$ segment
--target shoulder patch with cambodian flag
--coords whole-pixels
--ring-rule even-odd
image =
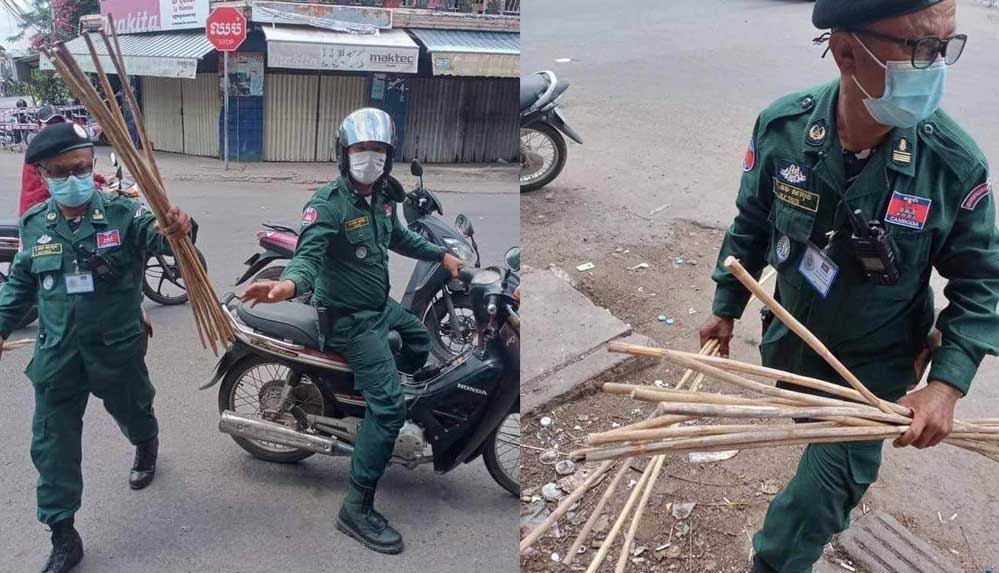
[[[318,217],[318,213],[314,207],[308,207],[303,211],[302,227],[307,226],[315,222]]]
[[[966,210],[973,211],[982,199],[989,196],[991,191],[991,181],[987,181],[972,189],[962,202],[961,208]]]
[[[751,137],[749,142],[748,147],[745,153],[743,163],[743,168],[744,172],[749,172],[754,168],[756,159],[755,152],[755,145],[754,138]]]
[[[97,233],[97,248],[101,249],[120,246],[121,244],[120,234],[118,230],[112,230],[110,231]]]
[[[885,222],[917,230],[922,230],[927,220],[932,201],[926,198],[900,193],[896,190],[892,195],[884,218]]]

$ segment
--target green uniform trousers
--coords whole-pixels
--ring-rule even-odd
[[[389,347],[388,336],[390,330],[398,331],[403,340],[403,350],[399,358],[398,369],[413,370],[422,366],[428,357],[431,341],[429,335],[420,320],[390,298],[383,311],[361,311],[339,318],[329,336],[324,336],[324,347],[342,355],[354,371],[355,387],[366,401],[366,413],[360,428],[351,462],[351,480],[362,489],[373,490],[389,463],[398,434],[406,419],[406,404],[395,360]]]
[[[873,441],[811,444],[804,451],[795,476],[784,490],[770,504],[762,529],[752,538],[757,557],[757,571],[788,573],[810,572],[834,534],[844,531],[849,526],[849,513],[860,501],[870,485],[876,481],[882,457],[882,440]]]
[[[36,492],[37,496],[38,518],[42,523],[51,524],[73,516],[80,509],[83,485],[81,468],[83,416],[91,393],[102,400],[105,408],[112,416],[127,439],[134,445],[158,436],[158,426],[153,410],[154,389],[149,378],[141,351],[132,359],[121,363],[114,372],[96,371],[88,366],[79,354],[69,363],[64,371],[66,377],[57,386],[35,385],[35,410],[33,418],[31,456],[39,475]]]

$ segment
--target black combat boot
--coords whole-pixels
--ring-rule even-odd
[[[373,508],[374,489],[361,487],[351,481],[350,491],[339,512],[336,522],[337,528],[357,540],[370,549],[381,553],[392,554],[402,553],[404,546],[403,541],[399,532],[390,526],[385,518]]]
[[[129,478],[129,485],[134,490],[142,489],[148,486],[154,478],[159,445],[158,436],[137,445],[134,461],[131,470]]]
[[[63,573],[72,570],[83,558],[83,547],[82,540],[74,526],[74,519],[71,517],[51,525],[52,536],[51,534],[52,551],[41,573]]]

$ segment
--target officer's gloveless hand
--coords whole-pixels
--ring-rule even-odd
[[[450,254],[445,254],[441,263],[444,268],[450,272],[452,278],[459,278],[459,270],[464,267],[464,262],[460,259]]]
[[[718,350],[720,357],[729,358],[729,345],[734,329],[734,318],[722,317],[713,314],[702,326],[699,331],[700,344],[702,348],[710,339],[716,339],[719,344]]]
[[[174,205],[167,213],[168,225],[164,228],[160,229],[157,221],[157,230],[163,235],[172,238],[179,239],[189,234],[192,228],[192,224],[190,216]]]
[[[955,405],[962,396],[962,392],[949,384],[938,381],[930,381],[926,387],[911,393],[898,400],[899,404],[909,407],[913,410],[913,421],[908,430],[893,442],[893,447],[904,447],[912,445],[920,449],[935,446],[948,436],[952,429]]]
[[[259,303],[273,303],[287,300],[295,296],[296,286],[294,282],[290,280],[283,280],[279,281],[269,280],[264,280],[252,283],[241,295],[242,302],[250,302],[252,307]]]

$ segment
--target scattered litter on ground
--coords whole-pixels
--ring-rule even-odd
[[[628,484],[626,488],[631,489],[637,484],[637,480],[631,479]]]
[[[645,546],[637,546],[632,552],[632,556],[634,557],[638,557],[644,553],[647,549],[647,547]]]
[[[554,551],[551,555],[551,560],[555,562],[560,562],[561,560],[559,553],[555,552]]]
[[[546,428],[550,427],[553,423],[553,419],[550,417],[546,416],[541,418],[540,423],[542,427]]]
[[[538,457],[539,461],[543,464],[547,465],[551,465],[557,462],[559,457],[559,453],[555,449],[550,449],[542,452]]]
[[[942,525],[944,522],[941,513],[941,512],[938,511],[937,514],[938,520]]]
[[[674,262],[676,265],[680,265],[684,264],[685,260],[682,258],[679,257],[675,259]]]
[[[771,495],[776,495],[780,491],[781,487],[781,483],[776,480],[766,480],[761,483],[761,490],[764,494]]]
[[[853,572],[857,572],[856,568],[852,566],[841,560],[838,560],[838,565],[843,568],[847,570]]]
[[[674,325],[676,321],[674,319],[670,318],[669,318],[665,321],[667,325]]]
[[[683,503],[674,503],[672,509],[672,516],[678,520],[686,519],[692,512],[697,502],[685,502]]]
[[[563,58],[556,58],[553,62],[560,63],[569,63],[573,61],[571,58],[561,57]]]
[[[688,309],[688,315],[693,315],[697,313],[696,309],[692,307]]]
[[[661,314],[657,316],[657,320],[661,322],[666,322],[668,319],[669,318],[665,315]]]
[[[541,491],[542,495],[546,500],[551,501],[558,501],[564,495],[558,485],[553,482],[549,482],[543,486]]]
[[[654,381],[654,386],[662,388],[669,387],[669,384],[664,382],[663,380],[658,380],[658,379]]]
[[[955,520],[959,514],[955,513],[948,519],[951,521]]]
[[[576,267],[577,271],[582,272],[588,271],[593,269],[595,268],[595,264],[591,262],[587,262]]]
[[[562,460],[555,464],[555,470],[557,474],[562,475],[569,475],[573,474],[576,470],[575,463],[570,460]]]
[[[654,209],[649,212],[649,215],[654,215],[670,207],[670,203],[666,203]]]
[[[689,452],[688,457],[690,463],[709,463],[725,461],[734,457],[738,454],[739,450],[735,450],[704,452]]]
[[[641,269],[645,269],[649,268],[649,264],[645,262],[643,262],[631,267],[629,267],[629,270],[633,271]]]

